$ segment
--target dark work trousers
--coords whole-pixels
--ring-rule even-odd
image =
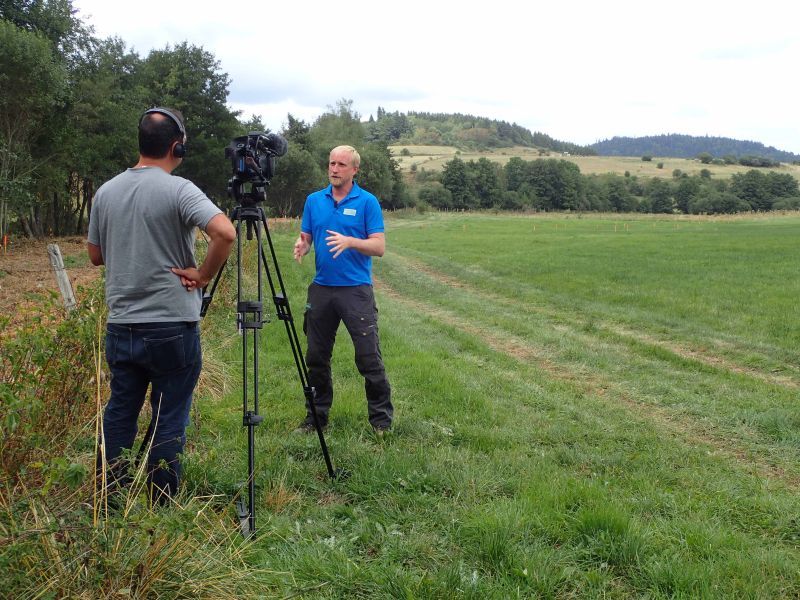
[[[322,425],[327,424],[329,412],[333,402],[333,390],[331,372],[331,358],[338,326],[343,321],[352,339],[355,352],[355,362],[360,374],[364,377],[369,421],[374,427],[388,427],[392,424],[393,410],[390,385],[386,375],[379,344],[378,327],[378,312],[371,285],[350,286],[323,286],[312,283],[308,290],[308,300],[304,317],[304,331],[307,336],[308,348],[306,356],[310,385],[316,389],[316,410]],[[307,405],[308,416],[312,415]]]
[[[106,336],[106,357],[111,373],[111,396],[104,413],[103,428],[109,493],[111,493],[128,484],[130,462],[123,452],[132,448],[137,434],[137,420],[143,405],[148,385],[152,384],[150,402],[155,421],[151,450],[147,458],[147,480],[151,503],[164,504],[177,490],[181,473],[179,456],[183,450],[193,391],[198,380],[202,364],[199,330],[196,322],[167,323],[108,324]],[[98,452],[98,475],[102,466]]]

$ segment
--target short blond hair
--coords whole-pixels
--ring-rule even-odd
[[[351,154],[352,166],[359,168],[360,166],[360,156],[358,152],[354,147],[347,145],[341,145],[332,149],[330,154],[332,155],[334,152],[341,151],[345,151]]]

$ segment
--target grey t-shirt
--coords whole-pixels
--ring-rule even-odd
[[[90,216],[88,242],[100,247],[106,267],[106,300],[109,310],[108,323],[198,321],[203,291],[187,292],[182,286],[179,277],[170,271],[172,267],[184,268],[197,266],[194,254],[195,227],[205,229],[209,221],[221,211],[191,181],[169,174],[156,166],[126,170],[101,186],[96,192]]]

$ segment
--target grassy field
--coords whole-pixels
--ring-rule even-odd
[[[96,546],[116,550],[95,562],[108,571],[123,559],[131,564],[126,591],[150,590],[165,597],[371,598],[795,598],[800,596],[800,358],[798,214],[716,219],[618,215],[568,216],[410,213],[387,216],[387,255],[375,263],[383,354],[393,386],[396,415],[394,434],[378,440],[368,427],[362,380],[354,368],[350,338],[342,328],[334,356],[335,401],[327,439],[335,466],[349,471],[350,478],[329,482],[316,437],[292,432],[304,415],[302,392],[281,323],[263,328],[260,378],[262,423],[256,430],[258,537],[247,544],[236,541],[237,524],[231,500],[246,477],[246,431],[241,424],[241,351],[233,311],[233,281],[226,277],[203,324],[205,370],[193,413],[186,455],[184,513],[144,515],[137,511]],[[314,262],[292,263],[289,255],[300,224],[283,221],[272,230],[295,317],[299,322]],[[141,558],[118,539],[128,530],[145,540]],[[96,550],[79,547],[72,551],[79,566]],[[85,585],[93,598],[114,588],[107,584]],[[252,272],[253,249],[245,253],[246,271]],[[91,460],[91,442],[81,445],[86,460]],[[228,580],[217,563],[230,561]],[[219,587],[201,586],[204,575]]]
[[[482,158],[504,165],[513,157],[519,157],[525,160],[534,160],[540,158],[552,158],[568,160],[577,164],[584,175],[614,173],[622,176],[627,171],[633,176],[671,178],[674,170],[678,169],[690,175],[699,175],[701,170],[708,169],[714,178],[725,179],[736,173],[748,171],[751,167],[736,165],[705,165],[694,159],[663,157],[653,157],[653,161],[645,162],[639,157],[612,157],[563,155],[557,152],[552,152],[542,157],[537,149],[523,147],[505,148],[483,151],[461,151],[449,146],[410,146],[398,145],[390,146],[390,150],[404,172],[410,172],[412,165],[430,171],[440,171],[444,165],[457,155],[463,160],[467,161]],[[789,173],[800,179],[800,165],[782,164],[779,168],[771,169],[783,173]],[[406,148],[408,155],[401,154]],[[658,168],[660,162],[663,166]]]
[[[328,483],[315,437],[290,433],[303,416],[302,398],[279,324],[266,333],[262,409],[266,419],[258,431],[259,535],[251,562],[264,571],[263,588],[280,597],[304,589],[308,597],[498,598],[519,597],[793,597],[800,594],[800,455],[798,280],[796,274],[798,217],[707,219],[517,217],[439,214],[389,218],[389,253],[375,264],[383,345],[397,409],[396,430],[388,441],[375,440],[368,427],[361,381],[352,364],[352,346],[341,331],[334,364],[337,397],[327,438],[335,464],[353,473],[345,482]],[[196,494],[232,493],[245,471],[245,440],[237,411],[238,338],[219,304],[206,332],[229,384],[224,401],[198,403],[203,422],[189,454],[188,489]],[[286,252],[286,277],[294,305],[300,308],[313,265],[289,266],[288,253],[293,225],[277,235]]]

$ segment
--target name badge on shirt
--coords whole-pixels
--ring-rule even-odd
[[[357,212],[356,209],[350,208],[345,208],[342,213],[346,216],[356,216]]]

